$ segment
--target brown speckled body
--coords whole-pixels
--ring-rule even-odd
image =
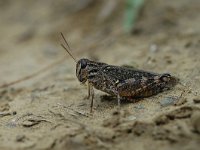
[[[130,67],[126,67],[114,66],[103,63],[91,61],[87,59],[80,59],[77,63],[76,72],[77,78],[78,78],[80,82],[84,83],[88,80],[88,90],[88,97],[90,97],[90,93],[94,93],[93,88],[93,87],[97,89],[112,95],[114,95],[118,97],[118,103],[120,106],[120,99],[126,97],[130,97],[134,98],[139,97],[146,97],[151,96],[163,91],[163,90],[168,89],[174,85],[176,84],[176,78],[167,73],[163,74],[154,73],[135,69]]]

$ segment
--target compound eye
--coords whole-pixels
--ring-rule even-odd
[[[82,60],[80,64],[81,64],[81,69],[85,69],[87,65],[87,62],[84,60]]]
[[[166,82],[170,80],[171,75],[167,73],[163,74],[160,78],[162,81]]]

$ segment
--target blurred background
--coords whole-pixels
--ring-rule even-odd
[[[153,49],[157,49],[159,42],[167,41],[172,38],[179,38],[175,35],[197,34],[199,25],[199,0],[190,0],[175,1],[153,0],[149,1],[141,0],[77,0],[71,1],[67,0],[29,1],[21,0],[17,1],[1,0],[0,3],[0,34],[0,64],[1,69],[0,74],[1,78],[0,83],[6,82],[31,73],[57,60],[67,54],[60,48],[60,32],[64,33],[72,49],[74,55],[78,58],[86,56],[97,61],[99,58],[98,50],[100,54],[108,50],[114,52],[111,56],[106,56],[102,61],[110,62],[108,59],[118,59],[114,54],[119,55],[123,52],[124,56],[119,60],[130,59],[126,56],[130,53],[140,53],[141,46],[149,46]],[[124,51],[130,45],[134,45],[128,53]],[[118,48],[122,46],[119,51],[111,47],[114,45]],[[71,61],[67,55],[67,62]]]
[[[191,89],[186,96],[190,105],[192,102],[192,97],[199,95],[200,87],[200,4],[200,0],[55,0],[0,0],[0,112],[17,111],[17,117],[23,116],[29,112],[34,115],[39,114],[54,124],[47,123],[42,121],[38,122],[25,122],[19,119],[18,126],[9,125],[9,121],[16,117],[8,116],[0,118],[0,148],[7,149],[42,149],[65,148],[69,143],[69,139],[75,144],[67,148],[76,149],[76,144],[80,144],[78,149],[89,146],[93,149],[97,148],[101,149],[104,142],[108,142],[107,148],[114,146],[123,149],[129,144],[139,149],[143,142],[137,143],[133,143],[132,137],[127,139],[130,143],[123,143],[123,137],[117,141],[110,136],[106,137],[102,136],[102,142],[99,147],[95,146],[100,135],[95,133],[89,142],[83,138],[73,139],[74,134],[82,134],[73,130],[75,125],[59,118],[61,116],[57,115],[62,109],[65,118],[75,119],[89,126],[100,127],[94,130],[103,133],[108,130],[114,134],[116,131],[108,127],[102,131],[104,119],[110,117],[116,105],[115,101],[101,102],[99,90],[94,92],[98,95],[95,97],[96,109],[93,119],[81,116],[78,119],[68,113],[76,111],[87,111],[89,107],[89,102],[82,98],[87,94],[86,87],[82,87],[77,80],[75,74],[75,63],[60,45],[63,41],[60,35],[60,31],[64,34],[71,48],[71,52],[76,59],[85,58],[114,65],[130,65],[137,68],[160,73],[168,72],[180,78],[182,83]],[[137,104],[129,105],[125,105],[123,108],[133,112],[137,119],[152,120],[153,116],[172,109],[167,107],[161,109],[159,101],[163,99],[166,95],[164,94],[157,97],[149,98],[151,101],[142,101],[140,109],[136,109]],[[151,144],[153,150],[165,143],[166,150],[174,146],[182,149],[186,143],[189,148],[196,148],[199,143],[195,135],[189,130],[190,126],[184,126],[184,130],[180,130],[181,135],[186,135],[186,136],[175,136],[172,141],[178,141],[178,145],[170,143],[161,142],[156,143],[150,133],[150,140],[145,140],[147,150]],[[167,137],[169,133],[177,134],[179,128],[169,127],[170,132],[166,132],[166,136],[163,131],[163,137]],[[180,87],[170,92],[171,95],[181,95],[183,90]],[[70,111],[66,112],[67,107],[63,109],[57,107],[57,103],[61,103],[65,106],[70,106]],[[185,127],[191,136],[185,139],[178,140],[187,137],[185,131]],[[187,144],[189,138],[193,143]],[[141,142],[147,137],[141,137]],[[171,138],[159,138],[167,140]],[[94,142],[96,138],[98,139],[96,143]],[[55,112],[54,116],[51,112]]]

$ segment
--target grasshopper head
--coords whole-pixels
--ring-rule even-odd
[[[87,68],[89,60],[87,59],[81,59],[77,62],[76,67],[76,75],[78,79],[81,83],[85,83],[87,80],[88,73]]]
[[[61,34],[62,39],[63,37],[64,43],[63,45],[61,42],[61,45],[67,52],[76,63],[76,75],[79,81],[84,84],[87,80],[88,78],[88,66],[87,68],[89,60],[87,59],[81,59],[77,62],[73,55],[71,54],[69,45],[62,32]]]

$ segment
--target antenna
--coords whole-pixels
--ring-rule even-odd
[[[61,43],[61,45],[73,59],[77,64],[77,61],[76,60],[70,52],[70,47],[67,41],[62,32],[60,33],[62,38],[63,38],[64,41],[67,46],[67,47],[65,46],[63,46],[65,45]],[[68,47],[68,49],[66,48]]]

